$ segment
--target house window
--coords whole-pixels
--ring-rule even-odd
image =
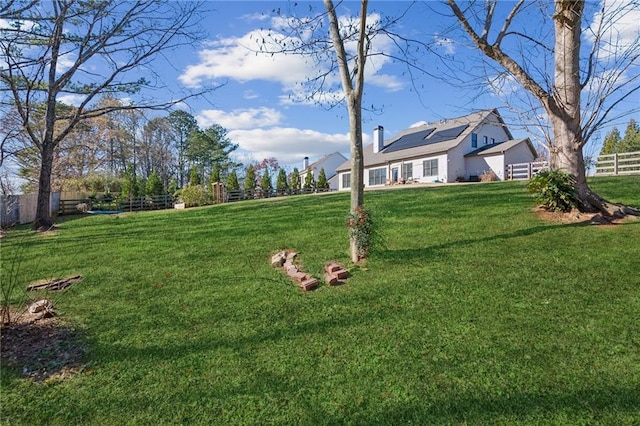
[[[472,132],[471,139],[472,148],[477,148],[477,134]]]
[[[495,138],[491,138],[491,144],[495,144]]]
[[[483,144],[486,145],[488,144],[488,138],[487,136],[483,136]]]
[[[402,164],[402,176],[403,180],[407,181],[413,178],[413,172],[412,174],[413,168],[413,163],[405,163],[407,164]]]
[[[350,188],[350,173],[345,173],[343,174],[342,175],[342,188]]]
[[[434,159],[430,160],[425,160],[423,163],[423,176],[437,176],[438,174],[438,161],[437,159]]]
[[[381,185],[386,183],[386,168],[377,168],[379,169],[374,169],[369,171],[369,186],[377,185]]]

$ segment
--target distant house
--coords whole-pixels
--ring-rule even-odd
[[[317,182],[320,170],[324,169],[326,177],[328,181],[331,190],[338,190],[338,178],[336,170],[338,166],[339,166],[347,161],[346,157],[338,152],[327,155],[313,163],[309,164],[309,157],[304,158],[302,170],[300,172],[301,183],[304,183],[308,173],[313,173],[314,181]]]
[[[372,187],[401,182],[453,182],[463,180],[474,180],[485,172],[493,171],[500,181],[505,178],[505,168],[508,164],[530,162],[534,161],[537,154],[531,142],[528,138],[514,140],[497,109],[476,112],[459,118],[444,120],[407,129],[385,140],[382,125],[374,128],[374,143],[365,147],[363,151],[364,171],[364,187]],[[340,190],[350,189],[351,184],[350,161],[341,164],[337,169]]]

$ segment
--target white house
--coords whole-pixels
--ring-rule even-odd
[[[338,178],[336,170],[339,166],[346,162],[347,158],[339,152],[334,152],[336,153],[329,154],[309,165],[309,157],[304,158],[302,170],[300,172],[301,182],[304,183],[308,173],[313,173],[314,181],[317,182],[320,170],[324,169],[326,178],[327,178],[331,190],[338,190]]]
[[[480,111],[461,117],[409,128],[385,140],[382,125],[374,128],[374,143],[363,148],[364,176],[364,187],[374,187],[399,182],[451,182],[474,179],[486,172],[493,171],[500,181],[505,178],[505,168],[508,164],[530,162],[534,161],[537,154],[531,142],[528,138],[514,140],[497,109]],[[351,181],[350,161],[341,164],[337,169],[340,190],[349,189]]]

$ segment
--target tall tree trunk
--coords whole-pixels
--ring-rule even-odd
[[[552,97],[544,104],[552,124],[553,134],[553,142],[550,149],[550,169],[555,170],[560,170],[575,176],[575,184],[578,195],[578,208],[585,212],[601,212],[610,214],[605,201],[594,193],[588,186],[582,149],[585,143],[582,133],[581,120],[581,93],[580,70],[581,24],[584,8],[584,1],[558,0],[555,3],[554,25],[555,29],[555,63],[554,86]]]
[[[348,109],[350,125],[351,155],[351,200],[350,211],[353,213],[364,204],[364,186],[362,134],[361,108],[357,100],[353,99],[348,99],[349,105]],[[358,243],[353,236],[350,241],[350,247],[352,262],[356,263],[360,260],[359,256]]]
[[[358,207],[362,207],[364,200],[363,170],[362,125],[362,98],[367,45],[368,41],[366,37],[367,0],[361,0],[360,7],[360,28],[357,46],[358,50],[355,60],[354,73],[355,84],[352,79],[344,41],[341,36],[339,23],[335,8],[331,0],[324,0],[330,23],[330,34],[336,54],[337,61],[349,116],[351,151],[351,200],[350,213],[355,213]],[[356,235],[351,235],[350,240],[351,257],[353,262],[357,263],[361,260],[359,246]]]
[[[50,207],[51,187],[51,180],[53,164],[53,145],[49,143],[43,143],[41,151],[41,156],[42,156],[40,169],[38,191],[36,211],[36,219],[32,226],[34,230],[50,229],[54,224],[51,215]]]

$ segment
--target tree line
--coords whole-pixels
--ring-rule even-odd
[[[607,155],[621,153],[640,151],[640,127],[634,119],[631,119],[628,124],[625,131],[624,136],[622,136],[616,126],[608,133],[604,140],[600,153],[600,155]]]

